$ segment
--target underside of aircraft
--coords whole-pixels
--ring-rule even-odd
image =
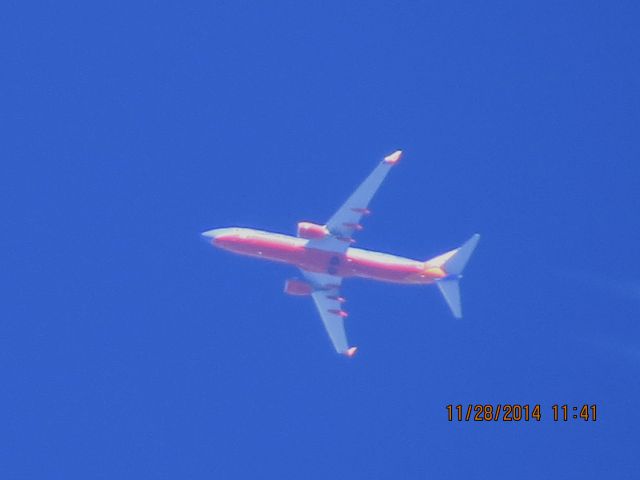
[[[307,222],[298,222],[297,237],[245,228],[221,228],[207,231],[201,234],[207,241],[218,247],[240,254],[293,265],[300,269],[303,279],[290,279],[285,282],[285,293],[293,295],[307,295],[312,297],[331,341],[336,351],[349,357],[353,356],[357,349],[348,343],[344,324],[347,313],[342,307],[345,300],[341,293],[343,279],[353,277],[367,278],[380,281],[407,284],[436,284],[456,319],[462,316],[459,283],[464,269],[479,240],[479,234],[472,235],[462,246],[426,261],[421,261],[352,247],[353,235],[362,229],[362,218],[370,214],[369,203],[391,169],[401,158],[403,152],[397,151],[383,159],[373,171],[324,225]]]

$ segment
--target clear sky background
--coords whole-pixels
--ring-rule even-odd
[[[640,470],[640,323],[639,132],[640,14],[637,2],[418,2],[61,2],[6,2],[2,5],[0,98],[2,235],[0,349],[0,477],[8,479],[465,478],[637,478]],[[361,348],[353,361],[334,354],[311,300],[283,295],[284,280],[297,274],[293,268],[236,256],[206,246],[198,233],[211,228],[239,225],[294,234],[297,220],[324,222],[383,157],[399,147],[406,153],[374,200],[357,246],[425,259],[455,247],[477,231],[483,236],[462,280],[464,319],[455,322],[435,288],[394,286],[353,279],[345,283],[350,341]],[[448,423],[444,406],[450,403],[541,403],[543,418],[539,423]],[[552,422],[553,403],[598,404],[598,422]]]

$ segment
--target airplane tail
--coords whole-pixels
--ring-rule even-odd
[[[436,281],[437,286],[445,299],[453,314],[457,319],[462,317],[459,282],[463,271],[480,238],[480,234],[475,234],[460,247],[432,259],[425,263],[425,268],[439,268],[443,270],[446,276]]]

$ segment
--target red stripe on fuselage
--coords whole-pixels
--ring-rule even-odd
[[[214,240],[214,245],[240,254],[294,265],[304,270],[319,273],[328,273],[342,277],[361,277],[390,282],[403,283],[430,283],[435,279],[424,272],[424,264],[421,262],[394,256],[352,248],[347,249],[345,255],[306,247],[307,241],[294,237],[266,232],[251,231],[249,233],[222,235]]]

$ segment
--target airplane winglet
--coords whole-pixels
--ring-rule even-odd
[[[399,161],[401,157],[403,152],[400,150],[398,150],[384,158],[384,162],[388,164],[392,165],[396,164]]]
[[[357,347],[349,347],[343,354],[349,358],[350,358],[354,357],[357,351]]]

